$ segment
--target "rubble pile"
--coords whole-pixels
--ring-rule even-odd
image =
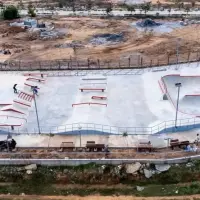
[[[66,37],[66,34],[55,29],[56,30],[49,30],[41,31],[40,33],[40,37],[42,40],[55,39],[62,39],[65,35]]]
[[[145,19],[136,23],[137,26],[144,27],[151,27],[163,25],[160,23],[158,23],[153,20],[149,18],[148,18],[146,19]]]
[[[105,34],[100,34],[94,35],[92,39],[91,38],[90,43],[92,43],[94,45],[98,45],[109,44],[107,45],[111,44],[116,43],[123,41],[124,37],[123,33],[118,34],[104,33]]]
[[[85,46],[80,42],[82,41],[73,41],[70,43],[58,44],[54,46],[57,48],[81,48]]]

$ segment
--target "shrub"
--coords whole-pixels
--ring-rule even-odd
[[[31,17],[36,17],[35,9],[30,7],[28,9],[28,15]]]
[[[6,6],[6,10],[5,8],[2,13],[3,19],[7,20],[11,20],[14,19],[19,18],[19,13],[17,7],[13,6],[8,6],[7,8]]]

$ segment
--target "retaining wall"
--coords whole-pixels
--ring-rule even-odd
[[[65,165],[71,166],[84,165],[82,164],[94,163],[103,165],[106,164],[116,165],[132,163],[136,162],[145,163],[164,164],[169,164],[186,163],[191,161],[192,160],[198,160],[200,159],[200,155],[194,155],[196,156],[191,156],[178,158],[168,159],[0,159],[0,165],[23,165],[34,164],[46,166],[67,166]]]

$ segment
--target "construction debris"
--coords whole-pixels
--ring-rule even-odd
[[[158,23],[153,20],[149,18],[148,18],[146,19],[145,19],[141,21],[136,23],[137,26],[144,27],[149,27],[160,26],[161,24],[162,23]]]
[[[134,174],[136,172],[140,169],[141,165],[139,162],[134,163],[136,164],[127,164],[126,167],[126,173],[130,174]]]
[[[106,33],[104,34],[100,34],[94,35],[92,39],[91,38],[90,43],[92,43],[94,45],[110,44],[117,43],[123,41],[124,36],[123,33],[118,34],[114,34]]]

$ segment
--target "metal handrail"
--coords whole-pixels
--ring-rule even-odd
[[[121,127],[105,125],[101,124],[89,123],[78,123],[68,124],[60,126],[41,126],[41,132],[45,134],[50,134],[48,133],[57,134],[79,134],[80,130],[82,134],[106,134],[121,135],[125,132],[126,132],[130,135],[143,135],[158,134],[163,133],[169,131],[174,128],[174,120],[169,120],[150,127]],[[186,127],[187,131],[190,128],[195,128],[200,127],[200,118],[189,118],[185,119],[179,119],[178,122],[179,127]],[[23,133],[37,133],[37,129],[26,129],[20,128],[13,131],[11,132],[20,134]],[[9,129],[5,129],[1,131],[9,131],[11,130]]]

